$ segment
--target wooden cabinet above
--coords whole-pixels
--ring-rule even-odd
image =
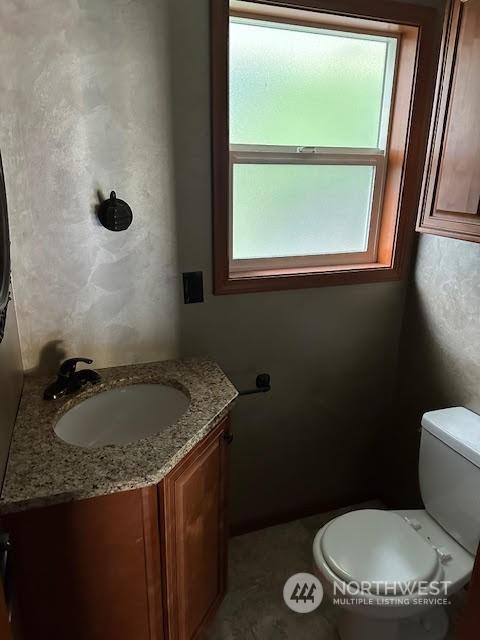
[[[417,227],[417,231],[480,242],[480,0],[451,0],[447,9],[429,146],[425,172],[422,202]]]

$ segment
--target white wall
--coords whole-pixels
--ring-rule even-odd
[[[400,375],[395,397],[396,426],[388,444],[386,462],[391,473],[389,477],[389,498],[394,506],[414,505],[419,493],[417,468],[421,418],[426,411],[452,406],[464,406],[480,414],[480,286],[480,244],[429,235],[423,235],[420,240],[411,284],[409,289],[401,341]]]
[[[0,92],[2,96],[0,115],[0,136],[9,200],[21,341],[25,367],[52,370],[62,355],[92,356],[97,367],[176,356],[178,340],[178,271],[176,261],[175,218],[172,197],[170,101],[167,61],[165,3],[154,0],[9,0],[0,4]],[[131,204],[135,222],[127,232],[115,234],[98,225],[94,213],[98,189],[108,196],[111,189]]]

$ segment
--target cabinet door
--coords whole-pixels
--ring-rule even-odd
[[[3,640],[11,640],[11,632],[9,619],[8,612],[4,596],[3,587],[0,581],[0,638]]]
[[[426,232],[480,242],[480,41],[480,0],[452,0],[448,6],[437,86],[437,93],[431,132],[430,147],[424,183],[424,195],[417,230]]]
[[[182,461],[165,479],[159,488],[164,504],[165,563],[168,610],[168,640],[190,640],[199,637],[222,601],[225,592],[227,559],[226,552],[225,494],[227,442],[225,436],[229,423],[225,420]]]
[[[158,503],[156,486],[145,489],[131,491],[32,510],[6,517],[2,525],[10,534],[12,545],[12,583],[15,606],[13,624],[15,633],[25,640],[163,640],[161,597],[160,544],[158,517]]]

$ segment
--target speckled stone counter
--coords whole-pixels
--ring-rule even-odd
[[[159,482],[189,451],[217,425],[226,414],[238,394],[235,388],[216,364],[208,360],[188,359],[117,367],[98,370],[102,377],[102,384],[86,388],[76,395],[53,401],[45,401],[42,397],[44,389],[52,379],[43,377],[26,378],[12,442],[0,504],[1,514],[143,487]],[[76,404],[103,391],[122,386],[141,383],[167,383],[185,392],[190,398],[189,408],[179,421],[160,433],[127,445],[109,445],[91,449],[74,446],[64,442],[54,434],[54,426],[60,417]]]

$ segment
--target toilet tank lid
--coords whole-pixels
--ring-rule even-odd
[[[451,448],[469,460],[478,467],[480,468],[480,416],[473,412],[463,407],[453,407],[445,409],[428,412],[424,414],[422,421],[422,427],[435,436]]]

